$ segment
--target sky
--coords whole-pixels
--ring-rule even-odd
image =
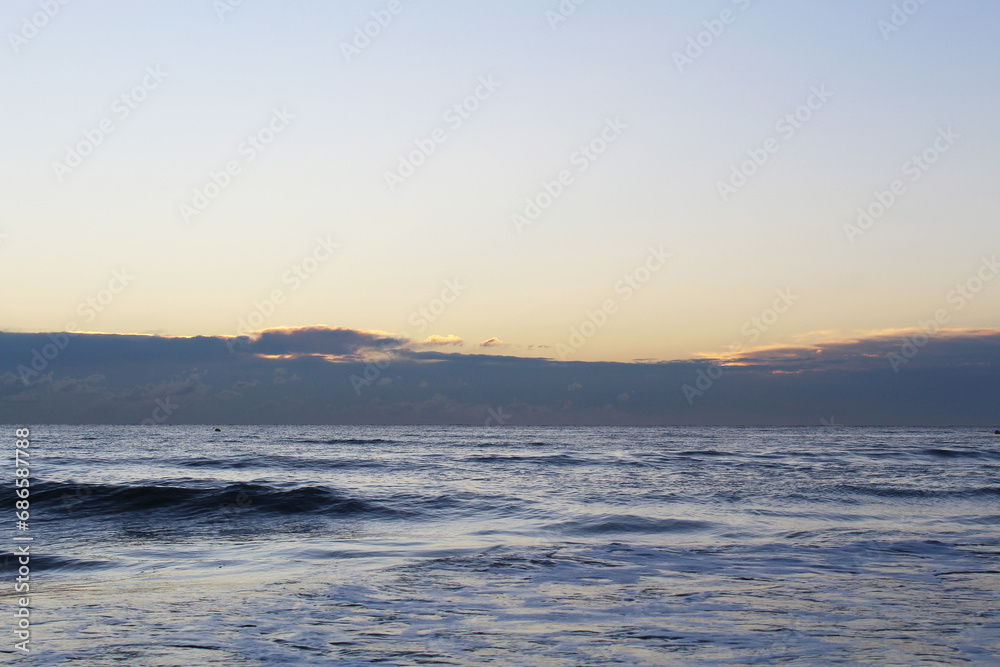
[[[134,386],[162,386],[193,371],[184,340],[253,343],[263,331],[316,332],[395,342],[330,350],[325,343],[253,358],[274,365],[306,361],[365,368],[379,352],[422,369],[493,362],[548,370],[590,361],[588,387],[602,376],[644,368],[736,368],[744,356],[774,350],[849,350],[898,378],[932,357],[923,346],[904,365],[889,357],[915,335],[980,354],[999,322],[997,187],[1000,7],[989,3],[721,0],[685,3],[515,0],[503,2],[185,0],[167,3],[12,0],[0,8],[3,152],[0,156],[0,338],[27,357],[3,353],[4,400],[43,401],[33,385],[105,377],[105,390],[129,377],[70,357],[31,362],[45,339],[6,337],[57,332],[98,333],[130,350],[137,334],[185,347],[178,367],[157,366]],[[688,399],[696,377],[681,375],[650,392],[684,402],[689,421],[757,421],[743,412],[701,414]],[[460,420],[483,422],[482,411],[530,399],[491,388]],[[653,405],[620,421],[684,422],[684,416]],[[308,409],[284,419],[384,419],[364,412],[317,413]],[[818,405],[794,417],[814,424],[822,414]],[[226,350],[234,374],[248,353]],[[555,420],[603,420],[569,410]],[[203,380],[211,396],[234,389]],[[494,382],[485,370],[471,382]]]

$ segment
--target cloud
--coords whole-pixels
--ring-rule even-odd
[[[503,343],[499,338],[493,337],[479,343],[479,347],[490,347],[500,345]]]
[[[812,424],[835,415],[837,424],[995,424],[998,420],[995,397],[1000,394],[1000,330],[943,331],[928,339],[917,332],[880,332],[851,339],[752,350],[723,358],[644,363],[568,362],[492,354],[469,354],[417,348],[407,338],[382,332],[314,327],[263,332],[255,337],[208,337],[174,338],[150,335],[0,333],[0,423],[141,423],[160,405],[179,406],[169,414],[172,423],[396,423],[483,424],[498,405],[511,417],[506,424]],[[689,403],[684,387],[696,387],[700,393]],[[891,354],[906,360],[894,370]],[[390,353],[368,358],[371,351]],[[355,378],[371,378],[359,386]]]
[[[436,335],[431,335],[421,343],[421,345],[430,346],[439,346],[460,345],[463,343],[463,339],[455,335],[450,334],[446,336]]]
[[[240,337],[233,349],[254,354],[278,356],[308,354],[338,356],[352,356],[368,350],[382,350],[400,347],[408,341],[404,338],[393,336],[384,332],[358,330],[342,328],[309,327],[293,329],[274,329],[262,331],[251,337]]]
[[[908,355],[923,368],[938,367],[956,367],[994,362],[1000,342],[1000,331],[982,329],[960,330],[942,330],[930,338],[919,329],[901,329],[889,331],[882,331],[862,337],[840,340],[829,340],[808,345],[790,346],[774,346],[746,352],[719,359],[720,363],[774,371],[803,372],[830,370],[857,370],[891,368],[890,355]]]

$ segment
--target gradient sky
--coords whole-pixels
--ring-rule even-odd
[[[560,2],[410,2],[349,62],[340,47],[389,2],[246,0],[220,18],[212,1],[67,3],[29,40],[10,39],[42,5],[34,1],[12,0],[0,6],[0,116],[3,133],[0,224],[0,330],[11,332],[82,331],[228,336],[277,288],[285,298],[259,328],[319,326],[384,331],[418,340],[431,335],[458,335],[466,352],[494,336],[504,342],[482,352],[547,357],[605,300],[615,299],[616,313],[569,359],[594,361],[671,360],[724,351],[731,345],[782,345],[912,328],[945,307],[952,328],[997,328],[1000,280],[989,282],[959,309],[947,297],[1000,248],[997,156],[1000,152],[1000,5],[928,2],[886,39],[878,25],[893,14],[893,1],[586,2],[553,29],[547,16]],[[436,128],[444,128],[448,139],[394,192],[383,175]],[[550,208],[519,234],[510,218],[565,168],[574,178]],[[780,147],[739,191],[723,202],[716,184],[772,136]],[[885,215],[851,243],[843,228],[898,178],[907,188]],[[209,207],[186,223],[178,209],[233,159],[242,169]],[[115,129],[61,182],[52,166],[107,117]],[[576,150],[599,135],[609,118],[628,126],[582,174],[570,160]],[[651,247],[670,253],[670,259],[628,301],[614,286],[646,261]],[[725,10],[734,20],[681,72],[673,57]],[[914,183],[902,165],[932,145],[943,127],[960,138]],[[457,129],[445,122],[445,112],[475,91],[482,76],[501,84]],[[775,123],[807,101],[814,86],[833,93],[790,138]],[[267,126],[277,108],[295,116],[251,162],[240,143]],[[340,247],[296,288],[282,277],[314,252],[319,237]],[[790,290],[797,300],[757,337],[747,336],[747,324],[773,306],[777,290]],[[149,67],[167,74],[123,120],[114,102],[142,83]],[[462,291],[427,328],[413,324],[456,277]],[[121,269],[135,278],[90,318],[86,307]]]

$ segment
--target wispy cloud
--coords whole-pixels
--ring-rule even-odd
[[[421,345],[430,346],[454,346],[463,344],[463,339],[458,336],[451,334],[445,336],[439,335],[431,335],[421,343]]]

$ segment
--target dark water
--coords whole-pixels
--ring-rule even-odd
[[[145,665],[500,664],[504,665],[709,664],[1000,664],[1000,438],[983,429],[709,428],[224,427],[220,434],[209,427],[35,427],[32,500],[33,652],[24,665]],[[0,658],[12,659],[9,639]]]

